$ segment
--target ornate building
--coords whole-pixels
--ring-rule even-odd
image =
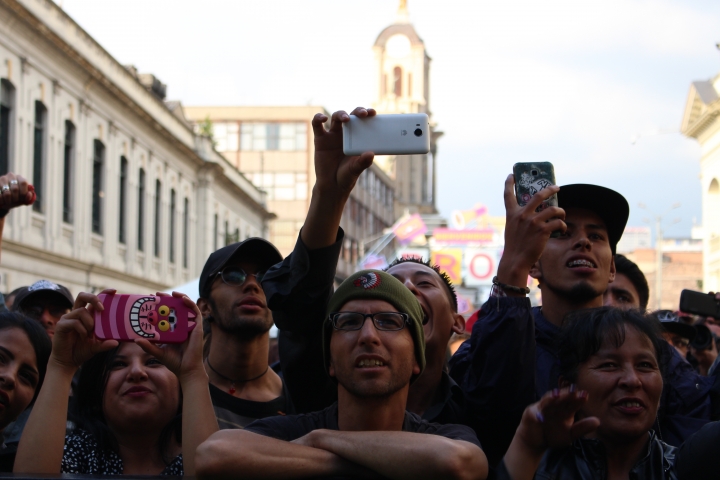
[[[702,191],[703,280],[702,291],[720,291],[720,75],[710,80],[693,82],[690,89],[681,126],[681,132],[688,137],[696,139],[701,147],[701,168],[700,179]]]
[[[75,293],[113,287],[127,293],[153,292],[182,284],[198,277],[208,255],[231,239],[267,235],[267,222],[275,216],[266,209],[264,194],[215,151],[207,138],[195,135],[178,102],[165,102],[165,85],[152,75],[143,75],[121,65],[51,0],[0,0],[0,169],[24,175],[35,187],[39,197],[33,207],[16,208],[8,215],[3,233],[0,289],[5,292],[43,278],[68,286]]]
[[[378,36],[373,47],[377,80],[377,87],[373,107],[380,113],[425,113],[430,117],[431,133],[431,151],[425,155],[412,155],[378,158],[378,163],[395,181],[396,202],[395,207],[396,218],[400,216],[407,210],[413,213],[436,214],[436,183],[435,179],[436,165],[437,139],[443,134],[435,130],[429,103],[430,91],[430,58],[421,39],[410,22],[406,2],[401,0],[395,23],[384,29]]]

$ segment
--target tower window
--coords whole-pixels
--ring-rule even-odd
[[[128,166],[128,160],[123,156],[121,156],[120,163],[120,185],[119,206],[118,241],[124,245],[126,242],[126,206],[127,188]]]
[[[155,208],[154,231],[154,253],[155,257],[160,257],[161,245],[160,238],[161,234],[160,225],[161,217],[160,219],[161,211],[161,197],[162,189],[160,180],[156,180],[155,191]]]
[[[0,87],[0,175],[4,175],[9,171],[10,165],[10,153],[11,131],[15,94],[15,90],[11,83],[6,79],[2,79]]]
[[[94,143],[92,197],[92,231],[98,234],[102,234],[102,200],[104,196],[103,187],[103,174],[105,151],[105,147],[101,141],[95,139]]]
[[[175,261],[175,223],[176,197],[176,193],[175,189],[171,189],[170,194],[169,227],[169,261],[173,264]]]
[[[402,94],[402,67],[396,66],[393,71],[394,85],[394,93],[396,97],[400,97]]]
[[[72,122],[65,120],[65,130],[63,158],[64,159],[63,172],[63,221],[70,224],[73,222],[72,213],[72,198],[71,191],[75,141],[75,128]]]
[[[35,105],[33,159],[33,183],[36,194],[36,200],[33,205],[33,210],[39,212],[43,212],[44,194],[44,187],[43,183],[44,177],[43,173],[44,145],[47,111],[42,102],[36,100]]]
[[[145,201],[145,170],[141,168],[139,169],[138,192],[138,216],[137,214],[138,224],[137,239],[139,251],[144,251],[144,223]]]

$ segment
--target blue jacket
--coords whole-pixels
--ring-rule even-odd
[[[506,396],[507,402],[506,409],[513,412],[521,411],[550,390],[558,386],[559,366],[555,344],[560,328],[549,322],[543,315],[540,307],[531,308],[528,300],[520,298],[493,298],[486,302],[473,328],[471,338],[460,347],[450,362],[450,375],[466,393],[467,401],[471,407],[478,401],[489,402],[488,393],[503,395],[508,381],[534,385],[532,399],[525,396]],[[713,419],[714,378],[701,376],[667,343],[663,341],[665,362],[663,366],[664,387],[655,431],[664,442],[678,447],[688,437]],[[510,378],[485,378],[492,383],[480,383],[474,371],[478,365],[487,360],[487,349],[499,352],[528,368],[518,369],[517,374]],[[490,344],[497,335],[497,329],[512,328],[518,337],[507,341],[502,347]],[[496,364],[503,364],[510,360],[496,357],[491,360]],[[515,429],[521,420],[519,415],[515,424]]]

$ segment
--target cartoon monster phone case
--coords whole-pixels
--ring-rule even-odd
[[[95,312],[95,335],[101,339],[115,339],[121,341],[132,341],[137,338],[144,338],[155,343],[183,343],[197,324],[190,324],[189,320],[195,319],[195,313],[184,304],[182,299],[168,296],[104,294],[99,294],[99,298],[105,308],[102,312]]]
[[[520,206],[524,206],[530,201],[531,197],[541,190],[555,184],[554,166],[549,162],[530,162],[528,163],[517,163],[513,166],[513,170],[515,181],[515,190],[517,201]],[[535,210],[539,212],[551,206],[558,206],[557,194],[542,202],[542,204]]]

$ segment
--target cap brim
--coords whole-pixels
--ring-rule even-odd
[[[623,233],[629,217],[629,205],[626,199],[616,191],[601,186],[586,184],[573,184],[560,187],[558,194],[558,206],[564,209],[573,208],[587,209],[597,214],[605,224],[613,253]]]
[[[219,270],[221,270],[229,263],[241,255],[256,263],[259,271],[263,271],[282,261],[283,257],[274,245],[263,238],[257,237],[251,237],[240,243],[236,249],[220,267]]]
[[[69,300],[67,296],[61,292],[57,290],[49,289],[42,289],[27,293],[24,297],[19,299],[19,302],[16,296],[15,305],[19,307],[26,305],[27,302],[38,296],[42,294],[49,295],[53,295],[63,303],[67,308],[72,309],[74,302]]]
[[[663,328],[667,331],[688,339],[691,341],[695,339],[697,333],[696,329],[692,326],[684,323],[678,322],[661,322]]]

